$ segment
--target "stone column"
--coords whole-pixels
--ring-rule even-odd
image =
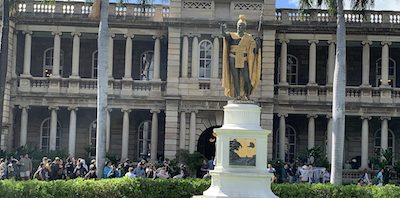
[[[389,70],[389,45],[391,45],[391,42],[381,42],[382,46],[383,44],[382,50],[382,54],[381,61],[382,59],[381,66],[381,85],[382,87],[389,86],[388,82]]]
[[[142,147],[143,157],[146,158],[147,158],[148,154],[148,142],[147,144],[148,137],[148,133],[150,128],[149,123],[150,122],[144,122],[143,125],[143,142]]]
[[[25,35],[25,40],[24,57],[24,63],[23,72],[23,76],[31,76],[30,70],[31,66],[31,55],[32,37],[32,32],[23,32]]]
[[[372,43],[372,42],[367,40],[362,42],[363,47],[362,60],[362,85],[365,86],[370,86],[369,78],[370,68],[370,46]]]
[[[382,117],[380,118],[382,122],[381,123],[381,151],[383,151],[387,149],[388,149],[388,132],[389,134],[388,129],[389,131],[388,126],[388,120],[392,119],[389,117]]]
[[[289,40],[287,39],[281,39],[280,41],[281,45],[281,49],[280,64],[280,80],[279,84],[281,85],[285,85],[288,84],[287,81],[287,47],[287,43],[289,43]]]
[[[310,149],[314,148],[315,144],[315,119],[317,116],[318,115],[314,115],[310,114],[312,115],[307,115],[307,118],[309,118],[308,127],[308,147],[306,148]]]
[[[328,58],[327,79],[327,83],[328,85],[332,85],[333,83],[333,78],[335,63],[336,50],[335,41],[331,40],[329,41],[328,42],[329,46],[328,53]]]
[[[57,130],[58,125],[57,122],[57,112],[59,109],[59,107],[53,107],[55,106],[47,108],[51,111],[50,132],[49,145],[49,150],[56,150],[56,146]]]
[[[326,152],[328,161],[331,162],[332,152],[332,134],[333,120],[331,115],[328,115],[326,116],[328,120],[327,127],[327,145]]]
[[[286,139],[286,128],[285,117],[287,117],[287,114],[278,114],[279,118],[279,159],[282,159],[280,160],[285,161],[285,157]]]
[[[370,118],[372,117],[364,116],[362,118],[361,116],[362,122],[362,126],[361,151],[361,165],[360,169],[363,169],[368,168],[368,145],[369,141],[368,139],[369,135],[369,131],[368,120],[372,119]]]
[[[27,136],[28,118],[28,114],[29,106],[21,106],[19,107],[21,110],[21,120],[20,137],[20,146],[25,146],[27,142]]]
[[[126,42],[125,59],[125,69],[124,80],[132,80],[132,40],[134,36],[135,35],[129,34],[124,35],[125,39],[126,37]]]
[[[121,109],[121,110],[123,113],[123,123],[122,140],[122,145],[121,160],[124,160],[128,158],[128,154],[129,138],[129,113],[132,111],[129,109]]]
[[[160,113],[160,110],[152,110],[150,111],[152,114],[152,118],[151,135],[151,150],[150,154],[151,154],[150,158],[152,162],[156,162],[157,160],[158,141],[158,113]]]
[[[179,148],[181,149],[185,149],[186,133],[186,113],[185,111],[181,111],[180,116],[180,137],[179,135],[180,139]]]
[[[77,32],[74,32],[70,34],[73,36],[73,44],[72,61],[72,73],[71,78],[78,78],[79,76],[79,67],[80,43],[80,39],[81,33]]]
[[[199,46],[198,37],[197,35],[193,35],[192,48],[192,56],[191,73],[191,78],[198,78],[199,62]]]
[[[110,122],[111,118],[110,112],[111,114],[112,109],[107,109],[106,125],[106,152],[109,152],[110,147],[111,133],[111,126]]]
[[[114,44],[114,40],[115,34],[110,34],[109,40],[108,57],[108,77],[111,79],[113,79],[113,54]]]
[[[52,77],[56,78],[60,77],[60,70],[61,46],[61,38],[62,32],[54,32],[52,33],[54,36],[54,40],[53,57],[53,64],[52,73]]]
[[[76,137],[76,130],[77,112],[75,112],[79,109],[75,107],[69,107],[68,110],[70,111],[70,115],[69,132],[69,137],[68,152],[70,156],[75,156]]]
[[[160,80],[160,68],[161,54],[160,56],[161,51],[160,36],[154,36],[153,39],[155,39],[154,48],[154,67],[153,80],[158,81]]]
[[[181,71],[181,77],[183,78],[187,78],[188,76],[188,65],[189,45],[188,36],[186,35],[185,34],[183,38],[182,53]]]
[[[316,40],[312,40],[308,41],[310,43],[309,54],[309,79],[308,84],[311,85],[315,85],[316,83],[316,56],[317,48],[316,44],[320,41]]]
[[[218,78],[219,64],[219,59],[220,41],[219,36],[214,36],[213,47],[212,67],[211,70],[211,78],[217,79]]]
[[[190,127],[189,144],[189,151],[190,153],[194,153],[196,144],[196,113],[197,113],[196,111],[192,111],[190,117]]]

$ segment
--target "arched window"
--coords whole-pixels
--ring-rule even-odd
[[[150,50],[148,51],[146,51],[141,54],[141,62],[140,60],[141,66],[140,64],[141,71],[140,69],[141,74],[140,79],[143,80],[151,80],[153,79],[154,67],[154,52]]]
[[[148,121],[142,121],[144,122],[140,123],[138,130],[138,157],[148,157],[150,152],[151,136],[151,127],[152,125],[150,120],[146,120]]]
[[[92,55],[92,69],[91,78],[95,79],[97,78],[98,66],[98,50],[97,50],[93,52]]]
[[[396,62],[394,59],[390,58],[389,61],[389,68],[388,83],[393,87],[395,87],[396,83]],[[380,58],[376,60],[376,85],[377,87],[381,85],[381,73],[382,59]]]
[[[287,80],[288,84],[293,85],[297,85],[298,83],[298,60],[295,56],[288,54],[287,59]],[[278,74],[277,79],[278,77],[278,84],[280,81],[280,68],[281,64],[280,63],[281,59],[279,57],[278,62]]]
[[[375,154],[379,154],[381,151],[381,129],[380,129],[376,131],[374,137],[374,150]],[[395,137],[393,131],[389,129],[388,132],[388,149],[392,152],[392,156],[394,156],[395,150]]]
[[[41,131],[40,136],[40,140],[41,150],[45,151],[49,151],[50,141],[50,127],[51,119],[49,118],[47,118],[42,121],[40,129]],[[57,120],[57,124],[56,143],[56,149],[60,149],[61,127],[60,123]]]
[[[211,78],[211,74],[212,54],[212,46],[213,48],[211,41],[207,40],[204,40],[200,42],[199,47],[199,53],[200,51],[199,58],[199,78],[202,79],[209,79]]]
[[[286,124],[286,128],[285,137],[286,135],[285,142],[285,161],[289,162],[290,161],[294,160],[296,152],[296,144],[297,140],[296,135],[296,130],[290,125]],[[275,142],[276,148],[275,146],[277,157],[279,156],[279,127],[276,132]]]
[[[43,56],[43,75],[44,77],[48,77],[52,75],[53,61],[53,47],[52,47],[45,50]],[[62,49],[60,52],[60,69],[59,73],[61,77],[63,75],[64,57],[64,53]]]

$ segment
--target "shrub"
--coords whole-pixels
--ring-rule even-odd
[[[121,178],[117,179],[87,180],[82,179],[70,180],[66,181],[62,180],[46,182],[37,180],[25,181],[4,180],[0,182],[0,193],[1,197],[13,198],[32,197],[42,197],[46,198],[59,197],[70,197],[91,198],[89,197],[103,198],[114,197],[112,198],[125,197],[150,197],[154,198],[161,197],[169,197],[173,198],[190,197],[194,195],[200,195],[210,186],[210,180],[194,179],[158,179],[154,180],[148,179],[138,179]],[[361,198],[371,198],[400,197],[400,186],[388,185],[382,187],[372,186],[342,185],[318,184],[272,184],[272,191],[278,196],[284,198],[310,197],[317,198],[340,198],[344,197]]]

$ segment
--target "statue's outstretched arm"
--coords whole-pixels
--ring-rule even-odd
[[[230,36],[228,32],[226,32],[227,25],[224,23],[222,23],[221,26],[221,35],[226,38],[228,38]]]

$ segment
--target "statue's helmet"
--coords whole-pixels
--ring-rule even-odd
[[[237,26],[239,26],[239,24],[245,24],[243,25],[247,26],[247,23],[245,15],[239,15],[239,18],[237,22]]]

